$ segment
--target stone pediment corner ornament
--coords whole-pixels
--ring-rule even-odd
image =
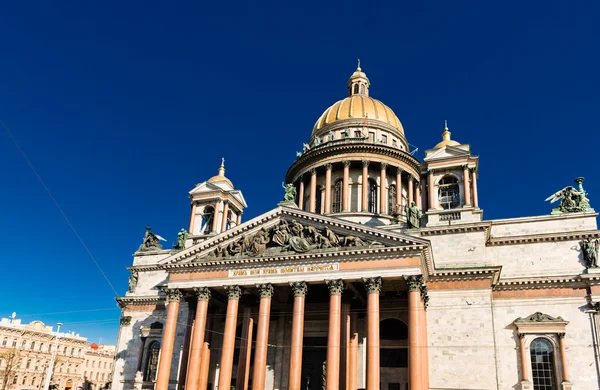
[[[159,251],[163,249],[160,241],[168,241],[162,237],[151,232],[151,227],[145,227],[146,231],[143,240],[143,242],[136,252]]]
[[[553,317],[547,314],[541,312],[537,312],[525,318],[519,317],[513,322],[518,324],[535,323],[555,323],[557,322],[562,323],[567,322],[561,317]]]
[[[572,186],[568,186],[548,197],[545,201],[550,201],[550,203],[554,203],[560,200],[558,208],[552,209],[551,214],[557,214],[588,211],[592,210],[587,196],[587,192],[583,189],[582,183],[585,179],[582,177],[577,177],[574,181],[577,185],[577,189]]]
[[[374,241],[366,241],[356,236],[346,235],[339,235],[327,227],[319,228],[308,225],[304,225],[294,220],[281,219],[277,224],[268,228],[264,227],[257,232],[251,235],[244,234],[225,246],[218,246],[203,257],[195,259],[200,262],[204,258],[236,258],[246,256],[253,257],[275,255],[279,255],[283,253],[305,253],[316,250],[364,247],[364,248],[383,247],[381,243]]]

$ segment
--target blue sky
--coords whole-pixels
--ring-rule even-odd
[[[284,175],[321,112],[346,94],[346,83],[359,57],[371,83],[371,95],[389,105],[402,121],[409,142],[419,148],[418,157],[438,142],[447,118],[454,139],[469,144],[480,158],[479,199],[486,219],[547,214],[551,207],[543,199],[582,175],[593,206],[600,195],[596,155],[600,100],[598,2],[488,2],[476,1],[380,2],[164,2],[142,1],[112,2],[33,2],[5,2],[0,8],[0,119],[4,121],[120,295],[125,292],[131,255],[140,244],[146,225],[172,242],[189,220],[188,190],[215,174],[222,156],[226,158],[227,176],[243,191],[249,205],[245,219],[272,209],[281,198]],[[59,322],[97,342],[115,342],[119,315],[113,292],[4,130],[0,132],[0,226],[4,288],[0,314],[5,317],[14,311],[25,321],[40,319],[50,324]]]

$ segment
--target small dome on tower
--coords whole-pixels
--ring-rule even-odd
[[[442,135],[443,141],[439,142],[433,149],[438,149],[442,148],[446,146],[457,146],[461,145],[460,143],[456,141],[451,139],[451,133],[448,128],[446,120],[444,131]]]
[[[229,179],[225,177],[224,158],[222,158],[222,163],[219,169],[218,170],[218,175],[214,176],[208,180],[209,183],[213,183],[224,182],[228,183],[233,189],[233,185],[232,183]]]

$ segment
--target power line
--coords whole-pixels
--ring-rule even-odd
[[[35,175],[38,180],[57,208],[83,247],[115,294],[115,296],[120,296],[116,290],[85,243],[61,207],[44,182],[23,150],[20,146],[10,130],[1,119],[0,122],[7,133]]]

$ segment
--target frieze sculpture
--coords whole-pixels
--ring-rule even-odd
[[[211,292],[209,288],[207,287],[196,287],[198,288],[194,288],[194,293],[195,291],[198,301],[202,300],[206,301],[210,300],[211,296]]]
[[[160,241],[168,241],[162,237],[151,232],[151,227],[145,227],[146,233],[145,233],[142,245],[138,248],[138,252],[155,251],[162,250],[162,246]]]
[[[552,214],[579,212],[591,210],[589,200],[587,197],[587,193],[583,188],[582,183],[584,180],[583,176],[573,180],[578,185],[577,189],[571,186],[566,187],[547,198],[546,201],[550,201],[550,203],[554,203],[560,199],[559,207],[552,210]]]
[[[594,240],[589,237],[587,237],[580,242],[580,244],[584,260],[585,260],[587,268],[598,268],[599,244],[600,240],[596,239]]]
[[[408,228],[420,228],[421,222],[422,214],[418,207],[416,205],[414,201],[412,201],[409,208],[407,206],[406,211]]]
[[[515,321],[516,322],[547,322],[560,321],[564,321],[562,317],[556,317],[556,318],[546,314],[539,312],[537,312],[525,318],[518,317]]]
[[[295,202],[296,196],[296,189],[294,185],[295,184],[290,183],[286,184],[282,183],[282,186],[284,190],[284,196],[283,201],[286,202]]]
[[[268,283],[264,284],[257,284],[256,286],[259,291],[259,294],[261,298],[272,298],[274,291],[272,284]]]
[[[329,294],[332,295],[341,295],[343,291],[344,287],[344,284],[342,279],[336,279],[334,280],[326,280],[325,282],[329,290]]]
[[[135,288],[137,287],[139,275],[138,276],[138,271],[134,270],[131,270],[131,273],[128,282],[128,291],[130,292],[134,292]]]
[[[302,281],[300,282],[290,282],[290,284],[294,297],[305,297],[307,292],[308,287],[306,282]]]
[[[187,239],[188,235],[188,232],[184,229],[183,228],[178,232],[177,237],[177,241],[176,245],[173,246],[173,249],[177,250],[181,250],[185,249],[185,243]]]
[[[242,292],[240,287],[236,285],[232,285],[234,286],[224,286],[224,288],[228,297],[228,299],[240,299]]]
[[[382,278],[380,277],[373,277],[371,278],[363,278],[363,283],[368,294],[369,293],[380,293],[382,286]]]
[[[328,141],[330,142],[334,140],[334,135],[333,131],[330,130],[328,133]]]
[[[264,227],[251,236],[245,234],[236,240],[223,247],[216,247],[205,257],[210,258],[226,258],[244,256],[256,257],[261,255],[278,254],[285,252],[305,253],[312,250],[337,249],[352,247],[360,248],[383,247],[381,243],[374,241],[367,241],[355,236],[343,236],[339,235],[327,227],[319,228],[310,225],[306,226],[296,221],[282,219],[279,223],[269,228]]]

